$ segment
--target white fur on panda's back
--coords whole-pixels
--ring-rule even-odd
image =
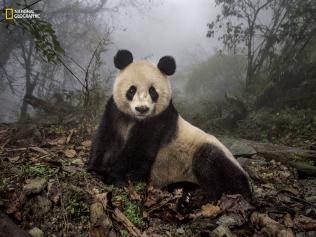
[[[179,116],[177,124],[177,132],[173,140],[160,149],[158,153],[154,164],[152,168],[151,176],[151,180],[154,185],[161,186],[165,186],[171,183],[184,181],[197,183],[197,179],[193,173],[192,167],[193,167],[192,163],[195,152],[204,144],[209,143],[218,147],[222,150],[229,159],[245,173],[245,172],[229,150],[213,136],[192,125],[180,116]]]

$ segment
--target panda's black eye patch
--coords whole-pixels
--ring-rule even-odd
[[[156,102],[158,99],[159,95],[156,90],[152,85],[149,89],[149,93],[151,97],[153,102]]]
[[[126,98],[131,101],[132,101],[135,94],[137,90],[138,89],[134,86],[132,86],[127,90],[126,94]]]

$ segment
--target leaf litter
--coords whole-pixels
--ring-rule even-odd
[[[172,190],[159,189],[145,183],[131,183],[126,187],[116,187],[112,185],[106,185],[98,178],[86,172],[84,164],[87,160],[91,143],[90,137],[83,137],[80,131],[75,128],[57,127],[53,125],[43,125],[31,128],[38,130],[42,137],[34,139],[26,139],[17,135],[18,129],[13,125],[1,125],[0,130],[0,210],[15,223],[16,227],[32,233],[41,233],[45,236],[196,236],[246,236],[269,237],[316,236],[316,179],[312,177],[299,179],[296,170],[275,161],[269,161],[257,155],[245,158],[243,165],[251,177],[254,194],[253,200],[249,203],[240,195],[224,195],[217,202],[209,202],[205,197],[200,189],[189,192],[181,189]]]

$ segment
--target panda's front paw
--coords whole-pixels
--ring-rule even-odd
[[[112,177],[114,176],[110,177],[107,181],[109,181],[107,182],[114,185],[120,187],[126,186],[128,183],[125,177]]]

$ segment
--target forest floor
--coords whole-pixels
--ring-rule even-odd
[[[135,183],[123,188],[105,185],[102,181],[86,172],[84,165],[88,156],[91,143],[90,137],[80,133],[76,126],[36,125],[25,126],[2,124],[0,130],[0,237],[5,236],[2,232],[13,233],[8,231],[26,230],[33,236],[112,236],[205,236],[231,237],[235,236],[308,237],[316,236],[316,177],[301,177],[295,169],[273,160],[269,161],[257,154],[239,159],[241,163],[250,174],[254,192],[253,202],[249,203],[239,195],[223,195],[218,202],[208,202],[200,189],[186,194],[180,189],[170,192],[158,189],[143,183]],[[12,234],[6,236],[26,236],[22,233]],[[9,227],[4,231],[4,224]]]

